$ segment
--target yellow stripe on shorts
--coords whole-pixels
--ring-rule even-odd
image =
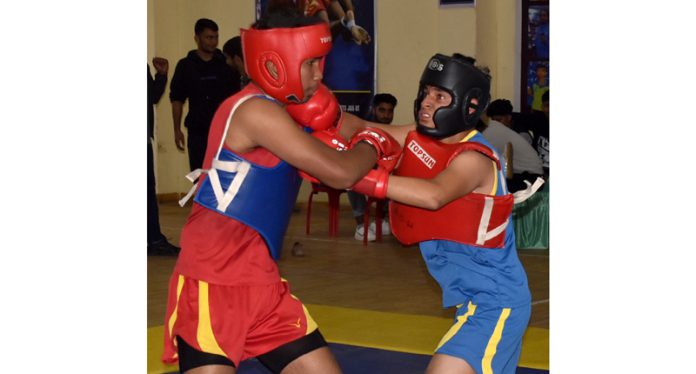
[[[199,307],[199,313],[197,335],[198,344],[203,352],[211,353],[226,356],[226,355],[219,346],[214,336],[212,328],[208,295],[208,283],[200,280],[198,281],[199,287],[199,299],[198,303]]]
[[[483,374],[493,374],[492,365],[492,361],[495,354],[497,350],[497,346],[501,339],[505,323],[510,314],[511,308],[504,308],[502,311],[495,328],[493,334],[490,339],[486,348],[482,362],[482,366]]]
[[[463,315],[457,317],[457,321],[448,331],[443,337],[436,348],[435,351],[439,349],[457,333],[470,316],[474,315],[476,309],[476,305],[472,304],[470,300],[467,307],[467,312]]]
[[[174,346],[177,346],[177,341],[172,335],[174,325],[177,319],[178,313],[178,304],[183,287],[184,283],[184,277],[179,274],[177,282],[177,289],[175,306],[171,316],[168,322],[168,327],[169,335],[173,342]],[[174,353],[174,358],[178,357],[178,353]]]
[[[311,316],[308,311],[304,304],[296,296],[291,293],[290,292],[290,296],[301,304],[306,318],[307,324],[307,328],[305,334],[306,335],[310,334],[312,332],[318,328],[318,325]],[[281,282],[283,282],[287,283],[287,280],[281,277]]]

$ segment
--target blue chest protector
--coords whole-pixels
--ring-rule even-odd
[[[189,174],[188,179],[193,180],[203,172],[207,172],[207,177],[203,177],[194,199],[195,202],[207,208],[236,220],[252,228],[262,236],[268,246],[271,256],[276,260],[280,258],[284,238],[301,183],[301,179],[296,168],[282,160],[275,167],[265,167],[248,161],[237,154],[222,147],[225,138],[223,134],[217,156],[213,159],[211,168],[206,171],[199,169]],[[241,99],[230,112],[224,133],[225,135],[231,119],[236,107],[250,97]],[[190,198],[190,193],[179,204]]]

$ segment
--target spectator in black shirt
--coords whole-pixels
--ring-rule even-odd
[[[147,152],[148,171],[147,180],[147,252],[148,256],[153,255],[178,255],[179,248],[169,243],[166,238],[161,232],[159,221],[159,215],[157,198],[156,193],[156,180],[154,170],[154,158],[152,146],[152,142],[154,134],[154,113],[153,106],[158,103],[164,92],[167,82],[168,64],[168,60],[158,57],[154,57],[152,63],[156,70],[154,80],[151,74],[149,65],[148,68],[148,83],[147,92],[148,96],[147,123],[147,135],[148,139]]]
[[[234,72],[225,62],[225,55],[217,48],[218,42],[218,25],[210,19],[202,18],[196,22],[194,30],[197,49],[189,52],[187,56],[178,61],[170,86],[170,97],[172,108],[175,142],[178,149],[183,151],[186,143],[181,127],[181,121],[184,101],[189,100],[189,109],[184,122],[188,135],[188,152],[190,168],[194,170],[201,167],[203,162],[211,120],[217,108],[222,101],[235,92],[239,85],[235,83]]]

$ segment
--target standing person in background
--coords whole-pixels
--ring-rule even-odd
[[[393,120],[394,109],[398,102],[395,96],[388,93],[381,93],[374,96],[371,105],[371,109],[368,116],[368,120],[383,124],[391,124]],[[364,213],[367,206],[367,196],[353,191],[348,191],[348,196],[349,200],[357,226],[355,231],[354,238],[361,241],[364,239]],[[388,203],[385,201],[384,208],[385,210],[383,215],[384,219],[382,223],[382,234],[387,235],[391,233],[388,220]],[[375,222],[371,222],[368,231],[368,241],[372,241],[376,240],[376,226]]]
[[[222,50],[226,58],[226,63],[238,73],[239,77],[239,88],[240,90],[249,83],[249,78],[244,67],[244,59],[241,46],[241,40],[240,36],[236,36],[226,41]]]
[[[217,108],[221,102],[233,93],[239,84],[235,85],[234,72],[225,62],[225,56],[218,48],[218,25],[210,19],[202,18],[195,23],[194,32],[197,49],[189,51],[187,56],[178,61],[170,86],[170,97],[172,109],[175,143],[177,148],[183,152],[185,144],[188,150],[189,166],[192,171],[202,167],[211,120]],[[188,99],[189,110],[183,125],[187,128],[188,140],[187,144],[181,126],[181,122],[184,102]]]
[[[168,60],[160,57],[153,57],[152,64],[156,71],[154,79],[151,74],[149,65],[148,68],[148,83],[147,92],[148,96],[147,115],[147,135],[148,139],[147,152],[147,241],[147,255],[178,255],[179,248],[169,243],[167,239],[161,232],[159,221],[159,214],[158,203],[156,193],[156,179],[154,169],[153,138],[154,138],[154,105],[158,103],[166,88],[168,69]]]

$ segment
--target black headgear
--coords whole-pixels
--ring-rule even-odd
[[[444,138],[475,127],[481,115],[485,110],[490,100],[490,76],[485,73],[470,63],[437,53],[429,61],[421,76],[417,98],[414,103],[414,113],[417,125],[417,132],[438,139]],[[429,128],[418,123],[418,113],[421,103],[425,96],[424,89],[426,85],[436,86],[447,91],[453,97],[450,106],[438,108],[433,115],[434,128]],[[469,102],[474,98],[478,99],[478,105]],[[476,109],[473,113],[469,115],[469,108]]]

